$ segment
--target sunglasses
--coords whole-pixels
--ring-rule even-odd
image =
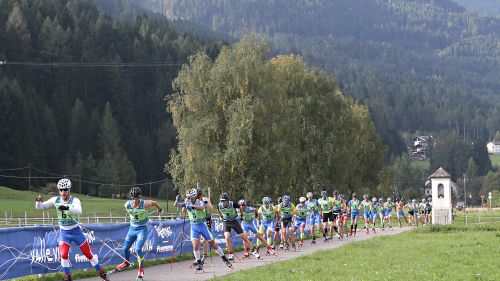
[[[59,189],[59,191],[68,191],[70,189]]]

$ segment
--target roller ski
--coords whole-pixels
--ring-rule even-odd
[[[284,248],[284,243],[280,243],[279,248],[279,249],[283,250]]]
[[[232,270],[234,270],[234,268],[231,262],[226,256],[223,256],[221,257],[226,266],[230,268]]]
[[[234,261],[234,254],[233,253],[229,253],[227,259],[230,261]]]
[[[139,267],[138,272],[136,279],[136,281],[140,281],[143,280],[144,275],[144,271],[142,267]]]
[[[250,257],[250,253],[249,253],[248,249],[245,249],[244,254],[243,253],[242,258],[249,258]]]
[[[311,242],[311,246],[312,245],[316,244],[316,240],[314,236]]]
[[[198,260],[193,264],[195,264],[194,269],[195,269],[194,273],[196,274],[197,273],[203,272],[203,262],[200,258],[200,260]]]
[[[293,241],[291,244],[292,249],[295,251],[297,251],[296,245]]]
[[[102,281],[110,281],[110,280],[107,275],[107,273],[103,270],[101,269],[100,273],[99,271],[99,276],[101,280]]]
[[[303,239],[301,239],[299,243],[299,248],[303,246]]]
[[[291,250],[290,249],[290,247],[289,243],[286,243],[284,246],[284,250],[287,251]]]
[[[276,256],[276,254],[272,247],[268,247],[268,249],[266,251],[266,255],[269,255]]]
[[[252,252],[252,253],[256,259],[260,259],[260,254],[258,253],[258,249],[254,249]]]
[[[125,260],[125,261],[118,265],[113,269],[106,272],[108,275],[111,274],[116,273],[114,272],[119,272],[131,266],[134,266],[131,263]]]

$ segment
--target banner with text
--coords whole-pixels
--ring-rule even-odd
[[[41,274],[52,273],[61,271],[60,256],[58,249],[59,231],[58,226],[38,226],[34,227],[21,227],[0,229],[0,280],[35,274]],[[147,239],[142,251],[146,254],[145,259],[169,258],[178,255],[192,252],[192,245],[190,239],[190,225],[188,220],[179,220],[157,221],[149,223]],[[82,229],[91,247],[93,253],[97,255],[102,265],[115,265],[122,262],[123,250],[124,240],[129,228],[129,223],[115,223],[111,224],[95,224],[83,225]],[[76,245],[71,244],[70,259],[72,270],[83,269],[93,269],[87,259]],[[219,245],[224,245],[223,229],[220,220],[213,219],[212,229]],[[241,246],[243,241],[238,237],[233,235],[232,239],[234,246]],[[131,248],[131,252],[134,253],[135,243]],[[135,262],[133,253],[130,258]]]

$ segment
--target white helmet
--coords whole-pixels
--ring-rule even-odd
[[[306,202],[306,198],[304,197],[300,197],[299,200],[300,203],[302,203]]]
[[[69,179],[65,178],[61,179],[60,179],[57,184],[57,187],[59,190],[64,189],[70,189],[72,185],[71,186],[71,181]]]
[[[372,202],[377,202],[377,198],[375,197],[373,197],[372,200]]]

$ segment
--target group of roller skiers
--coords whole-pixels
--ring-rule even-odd
[[[296,206],[289,195],[280,196],[275,203],[270,197],[262,197],[262,205],[253,208],[246,200],[232,201],[227,193],[222,193],[215,209],[211,203],[209,197],[205,197],[200,187],[187,190],[185,201],[177,199],[175,205],[180,206],[189,219],[191,239],[195,261],[192,265],[197,271],[202,271],[208,252],[208,244],[217,253],[228,267],[232,267],[234,256],[230,233],[234,231],[243,241],[244,249],[243,257],[255,256],[260,259],[259,248],[261,244],[266,248],[266,255],[276,255],[276,248],[287,250],[296,249],[296,240],[300,248],[304,242],[306,228],[310,229],[311,243],[316,245],[316,238],[321,235],[326,243],[335,237],[341,239],[357,235],[358,221],[362,217],[365,223],[366,234],[376,231],[376,220],[380,217],[380,227],[382,231],[387,227],[392,230],[392,211],[395,210],[400,228],[403,219],[410,225],[429,224],[432,205],[430,198],[419,203],[414,199],[405,205],[402,199],[369,198],[366,194],[361,201],[354,192],[349,200],[336,190],[329,197],[326,191],[321,191],[320,198],[316,199],[311,191],[304,197],[300,197]],[[70,195],[71,183],[70,179],[62,178],[57,185],[59,195],[44,202],[41,196],[36,197],[36,209],[56,208],[60,230],[59,249],[61,256],[61,263],[66,281],[72,281],[68,254],[71,243],[75,243],[97,271],[102,280],[109,280],[108,273],[102,267],[96,255],[93,254],[82,232],[83,225],[79,224],[78,217],[82,212],[81,204],[78,199]],[[130,191],[130,198],[124,206],[130,218],[130,227],[124,242],[123,256],[114,250],[124,261],[111,272],[119,271],[131,266],[130,257],[130,248],[136,240],[135,253],[139,266],[137,278],[142,279],[144,275],[142,264],[144,257],[142,249],[147,237],[148,208],[155,207],[160,214],[162,209],[157,201],[141,199],[142,192],[140,187],[133,187]],[[211,215],[216,209],[223,224],[224,235],[228,253],[227,257],[215,241],[215,237],[211,229]],[[247,235],[248,233],[257,238],[256,246],[252,244]],[[199,252],[203,242],[203,255]],[[350,228],[348,231],[348,219],[350,219]]]
[[[355,192],[349,201],[335,189],[331,198],[326,191],[321,191],[321,198],[315,199],[312,192],[308,192],[306,197],[300,197],[297,205],[293,204],[290,196],[286,195],[278,198],[274,203],[270,197],[262,197],[262,205],[253,208],[244,198],[238,201],[232,201],[227,193],[221,193],[216,209],[222,221],[228,256],[224,255],[221,249],[215,246],[215,238],[211,230],[211,213],[215,211],[209,198],[203,196],[203,192],[198,188],[187,190],[185,202],[180,204],[184,210],[188,213],[191,224],[191,238],[195,260],[192,266],[199,270],[203,270],[203,265],[207,256],[208,243],[214,248],[227,266],[232,267],[231,261],[235,259],[231,242],[231,232],[233,231],[242,239],[245,251],[243,257],[249,257],[252,253],[256,258],[260,258],[259,249],[261,243],[266,250],[266,255],[276,255],[275,251],[277,247],[284,250],[297,249],[296,240],[299,247],[303,245],[305,236],[306,228],[310,228],[311,243],[315,245],[318,231],[326,243],[335,237],[341,239],[357,235],[358,219],[364,219],[366,234],[370,234],[370,228],[375,234],[376,220],[380,217],[380,228],[383,232],[387,227],[392,230],[392,213],[395,209],[400,228],[404,219],[409,224],[418,226],[419,216],[422,224],[429,223],[432,203],[424,198],[420,204],[414,199],[406,205],[402,200],[398,199],[394,201],[390,198],[374,198],[370,199],[368,195],[363,195],[363,200],[359,200]],[[256,245],[252,245],[247,235],[256,236]],[[199,251],[201,239],[204,244],[202,256]],[[348,232],[348,219],[350,219],[350,229]]]

